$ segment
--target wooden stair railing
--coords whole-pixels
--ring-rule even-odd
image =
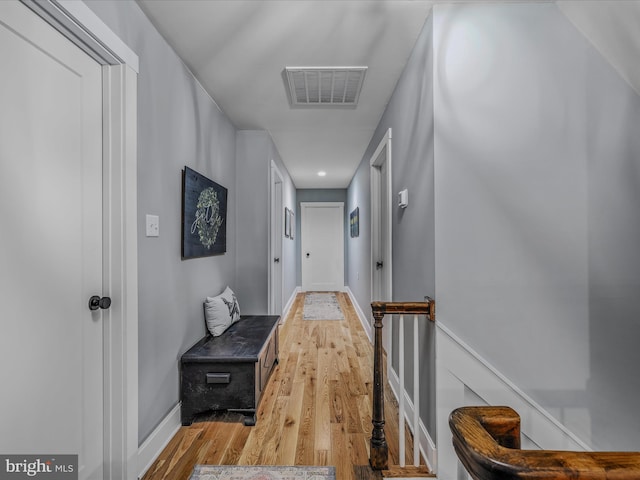
[[[370,463],[372,468],[376,470],[388,470],[388,447],[385,436],[384,427],[385,423],[384,410],[384,374],[382,337],[383,319],[386,314],[397,315],[417,315],[424,316],[431,321],[435,321],[435,301],[427,296],[425,302],[375,302],[371,304],[374,320],[374,355],[372,420],[373,428],[370,443]],[[401,436],[405,428],[399,428]]]
[[[448,422],[453,435],[453,444],[459,459],[474,480],[510,480],[514,479],[539,480],[640,480],[640,452],[590,452],[535,450],[520,450],[520,416],[510,407],[463,407],[452,411]]]

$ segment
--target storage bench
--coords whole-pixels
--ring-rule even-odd
[[[181,356],[181,425],[191,425],[196,414],[212,410],[226,410],[244,413],[244,425],[255,425],[256,420],[255,415],[261,396],[274,366],[278,360],[278,326],[280,317],[276,315],[268,316],[243,316],[226,330],[222,335],[215,337],[208,334]]]

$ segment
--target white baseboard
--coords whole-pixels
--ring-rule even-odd
[[[368,337],[370,342],[373,343],[373,330],[369,320],[368,316],[364,314],[355,297],[355,296],[348,286],[346,286],[345,291],[348,295],[354,307],[362,325]]]
[[[301,292],[301,287],[297,286],[294,290],[291,295],[284,308],[281,317],[281,323],[284,323],[295,301],[297,294]]]
[[[523,449],[525,441],[530,445],[526,448],[540,448],[556,450],[568,450],[591,451],[590,447],[580,439],[470,347],[448,329],[440,322],[436,322],[436,404],[438,449],[437,470],[438,479],[443,480],[448,479],[455,480],[459,478],[459,466],[456,455],[451,445],[451,435],[447,419],[454,409],[472,403],[476,405],[481,401],[488,405],[506,405],[517,411],[521,418],[521,432],[523,436]]]
[[[169,442],[177,432],[181,426],[180,411],[181,404],[179,402],[167,415],[142,444],[138,450],[138,479],[142,478],[147,471],[158,457]]]

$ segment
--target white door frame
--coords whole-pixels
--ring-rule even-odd
[[[377,300],[392,301],[392,196],[392,165],[391,148],[392,130],[389,128],[377,147],[370,160],[371,212],[371,261],[370,265],[371,271],[371,301]],[[376,286],[374,281],[376,264],[379,260],[378,253],[382,251],[385,262],[383,273],[386,277],[386,291],[380,293],[380,298],[374,298],[376,294]],[[386,162],[387,171],[386,199],[381,199],[381,183],[382,179],[381,166]],[[381,220],[384,215],[387,220],[387,230],[383,239],[380,234]]]
[[[283,178],[282,174],[273,160],[271,160],[270,177],[269,189],[270,193],[269,243],[268,250],[269,254],[268,263],[269,276],[268,289],[268,312],[273,315],[278,315],[282,314],[283,277],[284,266],[283,249],[283,234],[284,230],[283,219],[284,212],[283,187]],[[281,184],[280,195],[277,194],[276,184]],[[274,264],[276,257],[279,258],[277,269]],[[277,299],[278,291],[281,299]]]
[[[371,260],[370,264],[371,272],[371,301],[392,301],[392,275],[393,271],[392,252],[392,160],[391,146],[392,132],[390,127],[377,147],[370,160],[371,214]],[[387,354],[387,368],[391,373],[392,365],[392,323],[385,318],[382,324],[388,328],[383,328],[383,347]],[[386,165],[386,198],[382,198],[383,192],[382,186],[383,176],[381,172],[382,165]],[[381,272],[384,277],[384,282],[376,272],[376,263],[381,259],[380,254],[385,262]],[[370,313],[370,325],[373,326],[374,321],[372,313]],[[386,223],[386,232],[381,232],[382,224]],[[383,222],[383,218],[387,221]]]
[[[103,294],[114,299],[111,308],[103,312],[104,357],[104,479],[137,479],[138,427],[138,316],[137,241],[137,87],[138,57],[82,2],[70,0],[20,0],[26,5],[103,66],[103,217],[104,225]]]

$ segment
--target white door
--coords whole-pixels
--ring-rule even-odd
[[[301,221],[302,285],[303,291],[344,291],[344,204],[340,202],[321,203],[303,202],[301,206]]]
[[[3,392],[0,401],[0,452],[8,454],[79,454],[79,478],[102,478],[103,450],[103,343],[101,310],[89,311],[88,302],[92,295],[102,296],[102,100],[101,67],[22,4],[2,1],[0,6],[0,153],[0,320],[2,327],[0,338],[0,382]]]
[[[282,183],[282,177],[277,168],[272,163],[271,172],[271,219],[270,226],[271,230],[270,269],[270,297],[269,314],[278,315],[282,314],[283,264],[282,247],[284,235],[284,213]]]

